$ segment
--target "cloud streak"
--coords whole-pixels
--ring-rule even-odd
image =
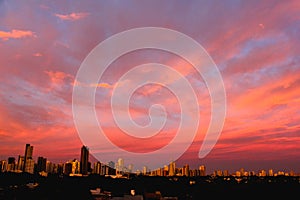
[[[78,13],[62,14],[53,14],[57,17],[62,20],[69,21],[74,21],[79,20],[85,18],[90,14],[85,12],[84,12],[80,12]]]
[[[36,37],[35,33],[31,31],[27,30],[20,30],[14,29],[10,31],[0,31],[0,38],[4,41],[11,39],[18,39],[30,37]]]

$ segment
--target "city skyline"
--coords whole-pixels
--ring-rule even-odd
[[[109,163],[111,157],[122,157],[116,149],[107,149],[102,146],[91,146],[82,141],[74,122],[72,107],[72,93],[74,86],[81,84],[76,79],[76,75],[83,61],[96,45],[117,33],[139,27],[161,27],[176,30],[189,36],[202,45],[214,61],[222,76],[226,93],[226,116],[223,129],[213,149],[202,159],[198,155],[211,119],[211,107],[210,94],[204,80],[186,60],[167,52],[148,49],[131,52],[116,59],[98,82],[87,86],[96,88],[95,101],[96,114],[99,122],[108,139],[122,150],[145,153],[153,151],[172,143],[180,124],[181,103],[172,92],[158,84],[137,87],[129,102],[131,117],[136,124],[146,127],[151,121],[149,112],[152,105],[157,104],[164,106],[167,120],[159,135],[140,131],[141,137],[135,140],[130,139],[132,135],[120,135],[125,131],[117,126],[111,108],[110,98],[116,86],[132,86],[131,80],[120,80],[124,74],[134,67],[146,63],[160,63],[170,66],[190,82],[196,94],[200,117],[199,126],[191,144],[176,161],[181,167],[188,163],[192,169],[204,164],[209,169],[227,169],[234,172],[242,167],[256,171],[271,168],[277,171],[300,171],[300,165],[300,76],[300,24],[300,4],[298,0],[278,1],[181,1],[164,2],[158,1],[56,1],[46,2],[7,0],[2,0],[0,4],[0,133],[0,160],[5,160],[9,157],[14,157],[24,152],[24,144],[34,144],[34,161],[37,162],[37,155],[44,157],[55,163],[60,163],[70,159],[81,159],[80,147],[84,145],[90,148],[89,156],[92,161],[96,161],[95,153],[100,155],[100,162]],[[176,82],[176,76],[156,76],[158,81]],[[127,110],[119,109],[119,115],[122,120],[128,115]],[[155,67],[140,72],[140,78],[149,78],[147,73]],[[160,113],[154,113],[154,118],[161,123],[164,116]],[[184,95],[182,101],[189,105],[191,95]],[[186,133],[190,133],[189,124],[194,119],[186,120]],[[151,162],[160,166],[162,159],[152,159]],[[25,157],[32,157],[29,147]],[[184,145],[177,141],[175,147],[180,148]],[[168,163],[174,159],[171,154],[168,160],[162,160]],[[128,160],[123,160],[126,166],[132,163]],[[153,138],[153,142],[147,141],[147,137]],[[133,167],[142,169],[143,165]],[[84,134],[93,134],[88,131]]]
[[[274,169],[271,167],[267,169],[261,168],[257,170],[250,169],[245,166],[231,170],[224,168],[209,169],[203,164],[201,164],[195,168],[191,167],[188,162],[183,165],[176,164],[176,161],[172,161],[166,165],[153,169],[151,169],[144,165],[142,169],[135,169],[132,164],[126,164],[122,157],[115,161],[103,162],[94,159],[90,160],[89,149],[87,146],[82,145],[80,149],[80,154],[79,158],[73,158],[59,163],[55,163],[40,155],[36,156],[36,160],[33,154],[33,150],[34,146],[30,144],[26,144],[24,154],[19,154],[17,161],[13,155],[4,160],[0,160],[0,172],[14,172],[16,173],[25,172],[33,174],[36,173],[40,173],[40,175],[44,176],[48,173],[55,174],[64,174],[72,176],[86,176],[92,174],[107,175],[115,177],[127,177],[127,174],[140,174],[150,176],[186,176],[190,177],[197,176],[271,176],[300,176],[300,171],[293,169],[286,170],[284,169]]]

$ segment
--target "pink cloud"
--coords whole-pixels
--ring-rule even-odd
[[[57,71],[45,71],[45,72],[49,77],[52,83],[56,85],[60,85],[64,83],[64,80],[69,79],[73,80],[74,77],[72,75],[64,73],[65,72]]]
[[[6,40],[13,39],[17,39],[29,37],[36,37],[35,33],[31,31],[25,30],[18,30],[14,29],[11,31],[0,31],[0,38],[5,41]]]
[[[265,25],[261,23],[260,22],[259,27],[261,27],[263,30],[265,27]]]
[[[280,37],[276,37],[273,39],[277,42],[272,42],[271,44],[267,44],[262,47],[253,47],[246,55],[234,58],[228,61],[227,64],[228,66],[224,72],[231,76],[235,75],[236,73],[243,74],[248,73],[252,73],[263,68],[266,69],[273,67],[275,65],[279,65],[287,59],[291,53],[291,48],[289,42],[284,41]],[[263,40],[261,41],[257,41],[257,43],[264,42]]]
[[[43,55],[43,54],[38,52],[36,53],[34,53],[33,56],[38,57],[44,56]]]
[[[299,77],[296,72],[290,71],[292,72],[286,72],[278,78],[274,79],[276,80],[271,79],[263,85],[252,89],[251,88],[247,90],[238,96],[233,99],[232,105],[238,109],[245,108],[250,108],[251,105],[251,109],[255,108],[259,110],[272,108],[272,106],[283,104],[287,104],[295,102],[299,102],[299,94],[300,90],[298,84],[299,86]]]
[[[63,14],[56,14],[54,15],[62,20],[75,21],[86,17],[90,14],[89,13],[81,12],[77,13]]]

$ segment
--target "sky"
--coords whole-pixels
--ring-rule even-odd
[[[164,106],[167,119],[161,135],[155,135],[154,142],[143,142],[144,137],[134,141],[119,136],[120,131],[113,119],[110,98],[116,85],[126,84],[119,79],[134,66],[152,62],[161,63],[175,69],[190,82],[197,96],[200,120],[196,135],[190,146],[175,162],[178,167],[188,163],[192,169],[204,164],[209,172],[226,169],[232,172],[241,168],[251,171],[269,169],[300,172],[300,36],[300,2],[296,0],[278,1],[235,1],[231,0],[221,1],[131,1],[127,0],[121,1],[112,0],[108,1],[85,0],[73,1],[34,1],[0,0],[0,159],[24,154],[25,144],[29,143],[34,146],[34,160],[40,155],[55,163],[64,162],[74,158],[79,159],[81,145],[87,145],[82,141],[74,122],[72,107],[72,90],[77,86],[76,75],[85,58],[101,42],[117,33],[135,28],[146,27],[160,27],[178,31],[192,38],[202,46],[214,61],[222,77],[226,94],[226,115],[223,128],[215,146],[204,158],[199,158],[198,154],[211,118],[211,107],[210,94],[204,80],[187,61],[171,53],[153,49],[146,49],[130,52],[113,61],[99,81],[90,87],[96,87],[95,106],[99,123],[110,139],[119,146],[130,151],[141,152],[153,151],[167,145],[180,126],[180,104],[173,93],[159,84],[149,84],[136,89],[129,101],[131,118],[138,124],[144,126],[150,122],[148,110],[152,104],[160,104]],[[158,77],[159,81],[173,82],[172,76]],[[106,154],[115,154],[114,149],[105,149]],[[142,78],[148,77],[145,70],[139,72]],[[190,95],[186,94],[185,101],[189,101]],[[102,163],[111,161],[103,157]],[[159,159],[150,161],[160,163]]]

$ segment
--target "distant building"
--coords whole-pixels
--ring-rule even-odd
[[[80,165],[80,173],[84,175],[87,175],[89,170],[89,150],[87,146],[82,146],[81,150]]]
[[[8,160],[8,165],[7,170],[10,171],[14,171],[16,168],[16,164],[15,157],[9,157]]]
[[[124,172],[124,160],[121,158],[119,158],[117,163],[116,166],[116,171],[117,175],[122,175]]]
[[[169,166],[169,174],[167,175],[172,176],[176,175],[175,172],[176,168],[175,163],[176,162],[172,161]]]
[[[17,170],[19,171],[23,171],[24,161],[24,156],[19,155],[17,165]]]
[[[240,168],[239,172],[240,170],[240,176],[245,176],[245,169],[244,168]]]
[[[32,158],[28,158],[25,163],[24,166],[24,172],[30,173],[33,174],[34,172],[34,165],[35,163],[33,159]]]
[[[72,166],[73,168],[72,162],[68,162],[64,164],[63,170],[63,174],[68,175],[70,175],[72,172]]]
[[[199,166],[200,176],[206,176],[206,167],[204,165],[201,165]]]
[[[38,157],[37,164],[37,172],[42,172],[42,171],[46,172],[46,167],[47,159],[43,157]]]
[[[230,174],[228,170],[223,170],[223,176],[230,176]]]
[[[182,173],[183,176],[190,176],[190,171],[189,173],[190,169],[189,171],[189,165],[187,164],[183,166]]]
[[[47,160],[46,163],[46,172],[49,173],[53,173],[54,171],[54,166],[55,168],[54,163],[52,163],[52,162]]]
[[[0,172],[6,172],[7,170],[7,161],[5,160],[1,160],[0,163]]]
[[[147,175],[148,171],[148,167],[147,166],[143,166],[142,174],[145,175]]]
[[[15,164],[15,157],[8,157],[8,164]]]
[[[72,174],[81,174],[81,169],[80,168],[81,164],[80,161],[79,161],[76,159],[75,158],[72,162]]]
[[[33,146],[29,145],[31,144],[26,144],[25,149],[24,160],[23,169],[22,169],[25,173],[26,171],[26,167],[27,169],[29,165],[30,167],[31,163],[32,162],[28,160],[32,160],[33,150]],[[27,161],[30,162],[30,163],[28,166]]]
[[[101,172],[101,162],[97,161],[99,162],[95,162],[94,165],[93,169],[93,173],[96,174],[102,175]]]
[[[114,169],[115,167],[115,163],[113,161],[109,161],[108,164],[109,167]]]
[[[101,175],[108,175],[109,173],[109,168],[110,170],[109,166],[104,164],[104,165],[101,166]]]
[[[60,163],[58,164],[57,165],[57,173],[59,174],[63,174],[64,172],[64,164]]]
[[[258,176],[266,176],[267,175],[266,170],[260,170]]]
[[[129,164],[128,167],[128,172],[131,173],[134,171],[134,167],[133,164]]]
[[[269,169],[268,174],[268,176],[274,176],[274,174],[273,169]]]

